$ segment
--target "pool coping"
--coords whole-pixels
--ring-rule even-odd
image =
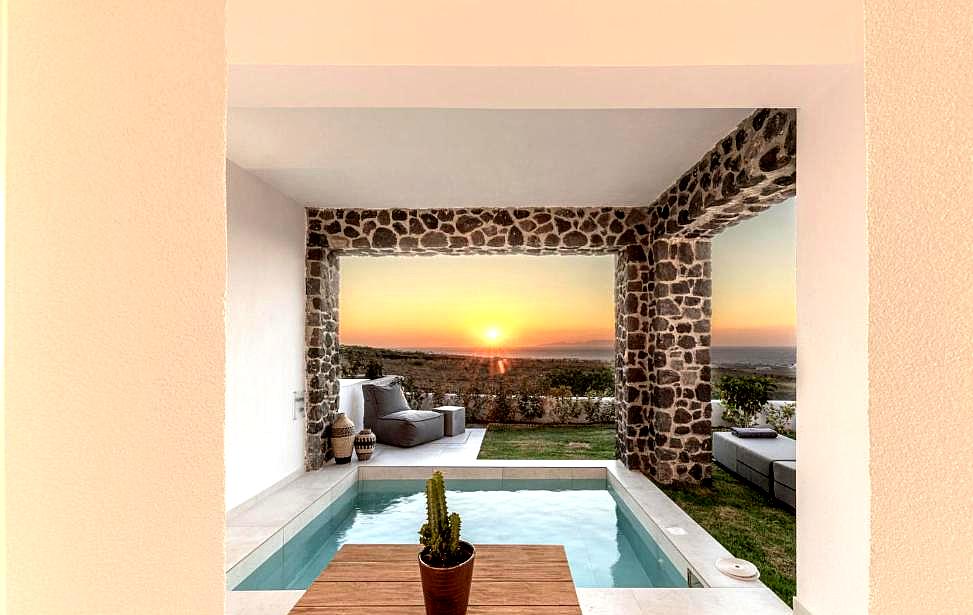
[[[356,463],[341,466],[331,465],[318,471],[305,473],[261,500],[227,514],[228,542],[226,565],[227,588],[229,592],[337,498],[360,480],[426,479],[434,470],[441,470],[447,479],[605,479],[607,486],[615,492],[676,567],[693,575],[704,587],[682,588],[687,591],[703,591],[707,589],[739,589],[762,590],[774,596],[780,608],[772,611],[789,614],[790,608],[759,581],[740,581],[723,575],[715,568],[716,559],[732,555],[642,473],[628,469],[618,461],[565,461],[480,460],[466,465],[391,465]],[[259,513],[262,505],[275,497],[294,504],[267,525]],[[234,529],[261,528],[250,537],[253,548],[245,541],[230,550]]]

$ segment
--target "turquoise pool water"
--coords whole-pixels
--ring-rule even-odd
[[[448,508],[461,514],[463,538],[473,543],[516,544],[564,544],[574,580],[577,587],[686,587],[686,579],[668,559],[629,510],[601,480],[447,480]],[[358,482],[235,588],[241,590],[307,589],[344,543],[418,543],[418,529],[425,516],[424,480],[369,480]]]

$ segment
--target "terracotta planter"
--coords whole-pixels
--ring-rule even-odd
[[[464,541],[459,542],[469,553],[468,559],[459,565],[447,568],[440,568],[431,566],[424,562],[422,552],[418,556],[426,615],[465,615],[467,611],[475,557],[475,550],[473,545]]]
[[[359,461],[367,461],[372,455],[376,442],[376,436],[369,428],[363,428],[354,439],[354,449]]]
[[[355,429],[354,423],[342,412],[338,412],[332,424],[331,438],[337,464],[343,464],[351,462]]]

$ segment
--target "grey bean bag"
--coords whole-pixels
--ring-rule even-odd
[[[433,411],[411,410],[399,383],[400,378],[396,376],[387,376],[362,384],[364,402],[364,426],[371,429],[375,434],[378,442],[401,447],[410,447],[442,438],[444,434],[443,415]]]

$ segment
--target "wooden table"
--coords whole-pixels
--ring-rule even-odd
[[[342,547],[328,566],[312,584],[291,611],[291,615],[425,615],[417,557],[420,547],[416,545],[375,545],[347,544]],[[468,611],[469,615],[581,615],[580,609],[564,548],[556,545],[476,545],[476,557]]]

